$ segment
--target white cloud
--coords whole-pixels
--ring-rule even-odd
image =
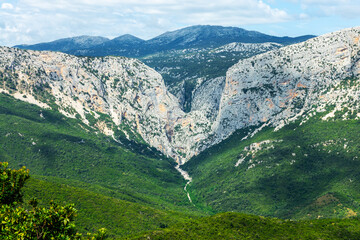
[[[360,18],[360,7],[359,0],[286,0],[289,2],[296,3],[300,4],[301,8],[312,16],[317,17],[334,16],[338,16],[344,18]]]
[[[166,31],[173,30],[192,25],[203,24],[244,27],[249,26],[259,26],[263,24],[267,26],[275,26],[275,24],[285,24],[290,22],[303,21],[308,22],[317,17],[337,16],[349,22],[359,18],[360,5],[358,0],[233,0],[112,0],[59,0],[55,1],[43,0],[15,0],[10,3],[2,2],[0,12],[0,45],[13,45],[23,43],[34,43],[54,40],[60,38],[81,35],[96,35],[114,37],[127,33],[146,39],[153,37]],[[286,8],[281,3],[286,1],[294,8]]]
[[[14,6],[10,3],[5,3],[1,4],[1,9],[9,9],[10,10],[14,8]]]
[[[122,34],[129,33],[144,38],[150,38],[169,30],[173,30],[190,25],[204,24],[234,26],[243,26],[247,24],[259,24],[284,22],[289,20],[293,17],[283,10],[274,8],[260,0],[196,0],[100,0],[59,0],[55,1],[41,0],[18,0],[13,6],[13,11],[0,12],[0,45],[13,45],[23,43],[33,43],[54,40],[60,38],[86,34],[116,37]],[[12,32],[8,29],[18,29],[18,32]],[[10,7],[3,2],[2,7]]]
[[[301,13],[299,16],[300,19],[308,19],[309,17],[309,15],[304,13]]]

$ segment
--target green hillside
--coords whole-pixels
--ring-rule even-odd
[[[194,179],[188,188],[195,206],[189,202],[183,189],[185,182],[179,173],[175,170],[173,161],[145,145],[129,141],[121,145],[110,138],[85,125],[76,119],[68,119],[56,111],[43,109],[15,99],[5,94],[0,94],[0,161],[6,161],[15,169],[25,165],[30,169],[31,178],[24,188],[25,201],[36,196],[42,205],[47,205],[51,198],[60,203],[74,203],[78,213],[76,224],[81,232],[92,232],[102,227],[107,227],[110,239],[132,238],[171,239],[290,239],[359,239],[359,220],[356,216],[360,210],[359,176],[360,121],[354,119],[342,120],[343,113],[337,112],[334,118],[327,121],[320,120],[326,113],[319,114],[301,125],[297,122],[288,125],[278,131],[271,128],[264,129],[253,137],[240,142],[249,128],[236,132],[231,137],[187,162],[184,167]],[[221,212],[234,211],[290,219],[308,219],[312,220],[292,221],[267,218],[231,213],[224,213],[205,218],[206,212]],[[141,153],[133,149],[148,149]],[[316,218],[332,218],[321,220],[314,220]],[[341,220],[332,219],[349,218]]]
[[[123,236],[145,230],[156,229],[181,220],[187,215],[192,216],[202,214],[189,201],[183,189],[185,182],[180,174],[175,170],[173,161],[144,145],[130,141],[123,145],[85,125],[76,119],[69,119],[54,110],[45,110],[38,107],[15,99],[5,94],[0,94],[0,161],[9,162],[10,167],[16,169],[22,166],[26,166],[33,177],[25,187],[27,197],[36,196],[44,205],[51,199],[69,203],[75,203],[80,212],[78,220],[81,229],[85,232],[89,229],[108,228],[113,236]],[[143,154],[134,153],[130,149],[146,149]],[[131,148],[126,147],[130,142]]]
[[[265,129],[246,141],[241,141],[247,129],[235,133],[225,141],[207,150],[189,161],[184,168],[193,176],[193,181],[189,187],[193,200],[198,203],[204,203],[219,212],[226,211],[236,211],[258,215],[297,219],[318,218],[339,218],[355,216],[360,212],[360,161],[358,157],[360,149],[360,120],[342,120],[342,113],[338,112],[333,119],[326,121],[320,119],[326,113],[320,114],[299,126],[299,121],[286,126],[277,132],[271,128]]]
[[[236,213],[222,213],[213,216],[194,220],[185,224],[179,224],[169,228],[148,233],[133,239],[159,239],[163,240],[167,239],[171,240],[184,239],[204,239],[208,240],[213,239],[275,239],[327,239],[331,240],[338,239],[360,239],[360,223],[358,218],[342,220],[329,219],[325,220],[291,221],[256,216]]]
[[[78,215],[75,220],[76,226],[82,233],[93,232],[100,228],[105,227],[110,239],[119,239],[128,235],[133,235],[146,230],[160,229],[174,224],[183,222],[189,218],[188,214],[167,210],[161,210],[146,206],[142,204],[121,200],[115,197],[110,197],[100,193],[93,191],[86,190],[86,184],[82,184],[82,188],[71,186],[71,181],[58,178],[50,177],[32,176],[25,186],[24,193],[25,201],[35,197],[40,200],[41,205],[47,206],[50,200],[63,204],[74,203],[75,207],[78,211]]]
[[[9,162],[10,166],[14,168],[25,166],[30,169],[32,175],[52,176],[95,184],[123,193],[125,200],[148,203],[162,208],[185,207],[191,206],[182,188],[185,183],[180,174],[175,170],[173,161],[158,153],[154,153],[146,155],[132,152],[125,147],[121,146],[110,138],[86,126],[76,119],[69,119],[55,111],[41,109],[36,106],[16,100],[8,96],[0,94],[0,156],[3,161]],[[146,149],[147,145],[142,147]]]

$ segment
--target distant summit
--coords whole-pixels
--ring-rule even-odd
[[[96,36],[87,36],[83,35],[85,36],[70,37],[72,38],[65,38],[57,40],[51,42],[35,44],[36,45],[17,45],[13,47],[24,49],[34,50],[38,50],[43,51],[43,50],[54,51],[58,51],[68,53],[73,53],[73,51],[80,49],[88,48],[99,45],[105,42],[109,41],[109,39],[104,37]]]
[[[197,25],[173,31],[167,32],[147,41],[128,34],[120,36],[111,40],[101,37],[93,37],[85,36],[62,39],[47,43],[41,43],[33,45],[19,45],[14,47],[25,49],[59,51],[76,55],[87,56],[103,56],[110,55],[132,57],[140,57],[158,52],[192,48],[210,48],[219,47],[233,42],[250,43],[258,43],[273,42],[287,45],[304,41],[315,36],[310,35],[302,36],[293,38],[289,37],[279,37],[268,35],[255,31],[249,31],[241,28],[233,27],[214,26],[204,25]]]
[[[146,41],[129,34],[124,35],[120,36],[108,41],[107,41],[95,46],[82,49],[78,49],[71,53],[75,55],[88,56],[106,56],[110,55],[119,56],[138,56],[141,46],[143,46]]]
[[[178,48],[201,47],[218,47],[232,42],[253,43],[273,42],[280,43],[294,43],[298,41],[296,38],[278,37],[270,36],[259,32],[253,31],[249,31],[241,28],[233,27],[228,27],[204,25],[197,25],[170,32],[165,33],[148,41],[148,44],[153,45],[160,45],[169,48]]]
[[[127,34],[123,35],[113,39],[114,40],[108,41],[111,42],[134,42],[141,43],[146,41],[142,39],[141,39],[130,34]]]

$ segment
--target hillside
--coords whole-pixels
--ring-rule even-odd
[[[342,120],[343,112],[337,112],[335,117],[326,121],[322,120],[323,114],[317,116],[300,125],[300,121],[288,125],[277,131],[272,128],[263,129],[251,138],[243,140],[249,129],[238,131],[224,141],[210,148],[186,163],[184,167],[194,179],[188,188],[194,202],[206,204],[217,211],[235,211],[267,216],[272,216],[289,219],[324,218],[342,218],[356,215],[360,212],[359,177],[359,121],[354,119]]]
[[[302,221],[287,221],[242,214],[234,213],[224,213],[215,215],[210,217],[193,220],[189,223],[176,225],[167,229],[159,230],[144,234],[140,237],[132,238],[131,239],[183,239],[204,239],[208,240],[213,239],[215,240],[220,239],[283,239],[356,239],[360,238],[359,225],[359,218],[340,220],[324,220]]]
[[[360,28],[358,27],[332,33],[311,39],[305,42],[288,46],[239,61],[227,71],[225,85],[217,104],[219,111],[215,112],[216,119],[213,123],[211,136],[197,146],[200,151],[210,145],[221,141],[229,136],[238,129],[257,126],[261,127],[270,126],[280,128],[288,123],[308,114],[326,111],[326,106],[335,105],[337,110],[347,107],[351,113],[358,108],[358,91],[357,86],[350,84],[345,88],[340,87],[348,80],[356,84],[359,74],[360,50],[359,42]],[[211,93],[202,96],[205,100]]]
[[[327,34],[301,43],[285,46],[273,43],[261,44],[248,44],[234,43],[214,49],[199,52],[173,51],[182,59],[189,58],[212,69],[219,65],[214,61],[225,54],[225,65],[235,58],[243,58],[224,73],[205,72],[206,81],[198,81],[195,75],[191,76],[195,81],[188,101],[187,112],[183,111],[178,99],[168,91],[161,75],[138,60],[121,57],[78,57],[56,52],[42,52],[0,47],[0,114],[0,157],[15,167],[26,165],[36,177],[28,191],[45,199],[52,198],[43,191],[36,192],[34,186],[54,186],[53,197],[59,196],[60,201],[67,199],[84,199],[76,195],[85,195],[89,201],[79,206],[86,214],[79,218],[85,232],[91,225],[88,217],[96,212],[95,208],[86,209],[92,199],[110,203],[104,209],[109,215],[118,216],[118,210],[129,209],[129,215],[121,215],[114,223],[122,225],[130,215],[135,215],[140,221],[130,221],[125,231],[116,228],[102,215],[94,225],[95,229],[103,223],[111,228],[114,236],[149,236],[140,232],[148,230],[151,237],[181,237],[184,229],[192,230],[191,222],[200,232],[194,231],[194,239],[206,228],[214,228],[214,216],[199,220],[195,218],[211,213],[233,211],[288,219],[349,218],[357,216],[360,210],[359,173],[359,133],[360,27]],[[329,232],[309,232],[309,237],[328,238],[332,233],[352,237],[357,229],[342,231],[330,225],[332,220],[313,222]],[[224,214],[225,222],[220,223],[223,234],[240,234],[226,224],[228,215]],[[186,182],[174,167],[185,169],[193,180],[184,187]],[[308,232],[308,221],[297,223],[300,231]],[[279,227],[277,220],[267,219],[263,225],[270,224],[272,229]],[[214,65],[195,59],[210,59],[213,55]],[[77,194],[58,193],[62,187]],[[125,35],[119,42],[134,38]],[[145,211],[153,221],[142,217]],[[153,55],[146,60],[155,59],[161,55]],[[289,222],[279,220],[282,226]],[[352,229],[352,220],[343,220],[349,223]],[[285,227],[280,234],[287,234]],[[234,220],[242,215],[233,215]],[[135,209],[145,209],[138,213]],[[202,225],[203,219],[208,225]]]
[[[180,161],[190,152],[190,146],[184,148],[182,143],[185,135],[176,133],[179,126],[185,126],[192,125],[191,129],[184,129],[187,138],[196,138],[202,135],[203,128],[209,125],[202,113],[197,113],[186,115],[181,109],[175,97],[168,92],[165,86],[161,75],[137,60],[120,57],[88,58],[83,58],[55,52],[42,52],[2,47],[0,51],[0,90],[24,101],[34,103],[44,108],[51,108],[60,112],[66,116],[73,118],[81,119],[84,123],[121,142],[120,138],[125,138],[147,144],[158,149],[167,155]],[[196,117],[197,124],[192,123]]]
[[[229,69],[220,102],[219,111],[214,127],[219,144],[209,148],[187,162],[184,167],[194,179],[189,187],[193,199],[206,204],[218,211],[238,211],[262,215],[287,218],[342,217],[356,215],[359,211],[358,170],[359,102],[360,47],[359,42],[360,31],[358,27],[329,34],[298,44],[286,47],[243,60]]]
[[[0,154],[2,161],[8,161],[12,167],[26,166],[31,170],[31,174],[56,177],[75,180],[98,185],[116,191],[117,197],[125,200],[147,204],[161,208],[171,208],[175,206],[190,205],[183,189],[184,181],[180,174],[175,169],[173,160],[166,157],[154,149],[150,148],[146,145],[122,138],[121,144],[115,141],[110,137],[102,134],[97,130],[86,125],[79,120],[65,117],[57,111],[45,109],[23,102],[5,94],[0,94],[0,112],[1,116],[0,129],[0,139],[1,143]]]
[[[126,200],[119,199],[119,195],[121,195],[121,191],[92,184],[61,178],[38,176],[32,176],[26,185],[24,190],[25,200],[29,200],[33,197],[39,198],[41,206],[47,206],[50,200],[63,204],[70,203],[74,203],[78,213],[75,222],[77,227],[81,233],[85,233],[89,231],[94,231],[102,227],[106,227],[109,239],[122,239],[127,236],[131,235],[135,235],[140,232],[164,228],[176,224],[186,222],[193,218],[197,218],[202,215],[196,213],[182,212],[160,208],[150,203],[146,203],[139,201],[133,203],[132,199]]]

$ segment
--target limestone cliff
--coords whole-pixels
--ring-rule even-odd
[[[359,90],[350,87],[343,91],[337,87],[348,79],[359,81],[360,67],[360,27],[347,29],[311,39],[305,42],[285,47],[243,60],[229,69],[226,75],[225,87],[222,93],[218,116],[213,128],[217,136],[216,142],[220,141],[237,129],[245,127],[265,124],[279,128],[288,122],[305,116],[310,110],[323,111],[326,105],[331,105],[348,104],[356,105],[359,98]],[[352,96],[351,102],[345,100]]]
[[[173,144],[174,125],[177,123],[185,127],[190,125],[192,130],[196,131],[196,124],[191,124],[191,120],[186,119],[175,98],[167,92],[161,75],[137,60],[119,57],[89,58],[80,58],[57,52],[46,52],[30,51],[11,48],[0,47],[0,89],[22,100],[31,102],[44,107],[55,107],[65,115],[73,118],[77,117],[108,135],[113,135],[115,130],[131,131],[135,134],[139,134],[146,142],[172,157],[180,156],[182,149],[186,147]],[[110,117],[113,123],[106,122],[106,114]]]
[[[359,108],[359,90],[357,85],[352,85],[350,81],[359,81],[360,67],[360,27],[329,34],[300,43],[242,60],[227,71],[226,76],[207,81],[196,89],[193,99],[191,113],[183,113],[177,99],[169,93],[160,74],[137,60],[121,57],[81,58],[61,53],[30,51],[4,47],[0,47],[0,91],[6,92],[22,100],[31,102],[43,107],[56,108],[66,116],[80,119],[94,128],[108,135],[113,135],[116,140],[117,130],[122,130],[129,136],[137,136],[164,153],[182,163],[206,148],[224,139],[238,129],[251,126],[273,126],[279,128],[291,121],[302,118],[305,122],[307,116],[323,110],[332,104],[334,111],[347,107],[349,115]]]

